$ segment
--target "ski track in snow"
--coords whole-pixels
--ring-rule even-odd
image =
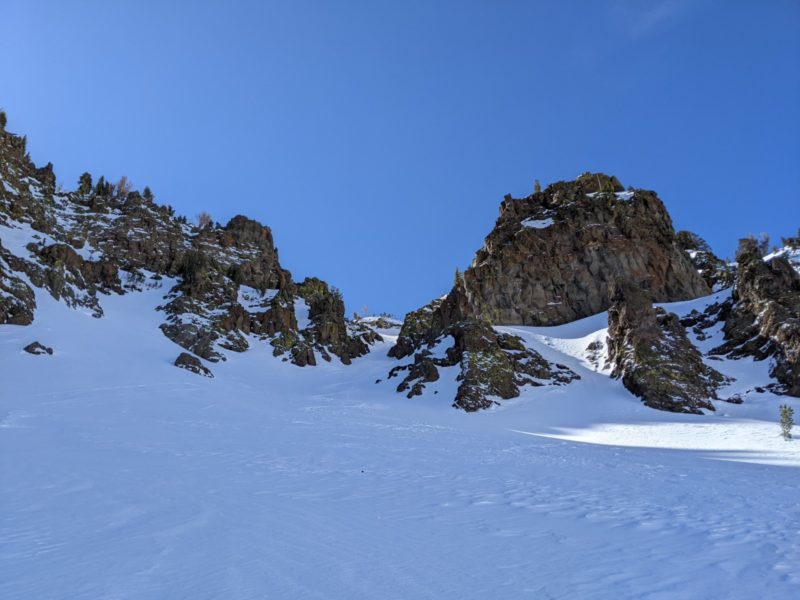
[[[428,389],[440,392],[408,401],[385,376],[395,362],[385,356],[392,340],[349,367],[334,363],[301,369],[273,358],[266,343],[211,367],[217,377],[210,381],[171,366],[180,349],[161,335],[156,307],[164,289],[101,299],[106,316],[97,320],[37,293],[37,321],[30,327],[0,326],[0,554],[2,599],[177,598],[787,598],[800,596],[800,443],[778,438],[777,404],[784,401],[769,394],[749,394],[741,406],[718,403],[717,414],[700,417],[651,411],[585,360],[585,344],[603,337],[604,314],[557,328],[508,327],[548,357],[576,370],[583,379],[565,387],[526,388],[522,396],[491,411],[468,415],[448,407],[457,383],[447,374]],[[54,347],[54,356],[29,356],[20,349],[34,339]],[[736,367],[755,380],[766,366],[740,362]],[[685,312],[709,299],[670,306]]]

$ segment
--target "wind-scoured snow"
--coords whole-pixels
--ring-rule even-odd
[[[180,349],[158,331],[165,288],[103,298],[105,316],[99,320],[70,309],[37,290],[37,319],[30,327],[0,326],[0,551],[3,563],[0,598],[11,599],[268,598],[616,598],[792,598],[800,594],[800,539],[798,513],[800,442],[780,439],[776,405],[787,401],[800,413],[798,401],[746,391],[743,405],[717,403],[717,414],[703,416],[662,413],[648,408],[586,359],[585,346],[604,337],[605,314],[553,328],[509,327],[548,359],[574,369],[582,378],[566,386],[526,387],[521,397],[489,411],[469,414],[449,408],[458,382],[447,374],[412,401],[393,391],[399,381],[385,376],[397,362],[386,356],[394,336],[348,367],[335,361],[304,369],[274,358],[269,344],[253,339],[250,350],[213,365],[213,380],[171,366]],[[714,367],[745,373],[744,389],[763,376],[766,363],[714,361]],[[31,356],[20,349],[35,339],[54,348],[54,356]],[[714,298],[667,306],[682,314]]]

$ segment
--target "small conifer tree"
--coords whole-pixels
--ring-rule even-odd
[[[541,185],[538,179],[535,179],[534,184],[534,193],[538,194],[539,193],[542,191]]]
[[[794,411],[791,406],[784,404],[779,406],[780,416],[780,423],[782,435],[785,440],[788,440],[792,438],[791,431],[794,425],[793,414],[794,416]]]
[[[92,190],[93,185],[92,181],[92,177],[90,173],[85,172],[79,177],[78,188],[78,193],[82,195],[88,195]]]
[[[98,180],[95,189],[95,194],[99,196],[104,196],[106,193],[106,184],[104,176],[101,176]]]
[[[5,129],[5,128],[7,124],[7,117],[6,113],[2,110],[0,110],[0,131],[6,130]]]

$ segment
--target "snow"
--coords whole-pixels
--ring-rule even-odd
[[[55,242],[45,234],[35,230],[27,223],[16,222],[14,227],[7,225],[0,225],[0,242],[2,246],[18,257],[28,258],[31,254],[26,247],[28,244],[33,243],[37,245],[48,245]]]
[[[796,271],[800,274],[800,248],[794,248],[787,246],[785,246],[765,256],[764,260],[768,262],[772,259],[780,256],[785,257]]]
[[[615,195],[617,199],[624,201],[628,201],[632,200],[634,196],[634,192],[632,191],[625,191],[621,192],[615,192]]]
[[[635,192],[633,191],[623,191],[621,192],[615,192],[614,194],[617,199],[623,201],[630,201],[634,198]],[[585,195],[590,198],[595,198],[599,196],[603,195],[607,192],[592,192]]]
[[[554,220],[552,218],[540,219],[540,220],[529,218],[522,221],[521,223],[524,227],[536,229],[543,229],[549,227],[554,224]]]
[[[294,301],[294,305],[295,315],[299,331],[307,328],[311,325],[310,314],[310,307],[304,299],[300,298],[296,298]]]
[[[604,337],[605,314],[552,328],[508,327],[544,355],[575,370],[582,379],[564,387],[525,388],[521,397],[489,411],[467,414],[450,408],[457,369],[449,369],[413,401],[394,391],[399,380],[385,375],[398,362],[386,356],[391,339],[348,367],[336,361],[302,369],[273,357],[269,344],[252,338],[250,350],[211,365],[215,379],[201,378],[171,365],[180,350],[158,331],[165,288],[103,298],[105,317],[96,320],[37,291],[37,318],[31,327],[0,326],[0,548],[3,561],[0,595],[3,599],[264,598],[788,598],[800,595],[800,538],[797,525],[800,442],[780,440],[776,405],[787,401],[800,413],[799,401],[749,391],[742,406],[717,402],[718,413],[702,417],[652,411],[586,360],[585,345]],[[764,375],[765,363],[713,361],[743,374],[745,389]],[[34,339],[54,348],[54,356],[31,356],[20,349]],[[682,314],[711,302],[715,297],[667,306]]]
[[[278,294],[278,289],[269,289],[264,293],[252,287],[244,285],[240,285],[238,289],[238,303],[244,307],[249,312],[262,312],[270,307],[270,301]]]

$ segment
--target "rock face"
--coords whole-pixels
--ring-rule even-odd
[[[369,351],[370,345],[381,338],[366,324],[345,320],[342,295],[317,278],[295,284],[289,271],[282,267],[270,228],[239,214],[224,225],[193,226],[167,206],[157,205],[148,189],[141,193],[105,181],[102,177],[94,184],[89,173],[82,175],[74,192],[57,191],[52,165],[37,169],[26,152],[25,139],[2,130],[0,141],[0,324],[30,324],[36,316],[35,287],[73,307],[84,307],[97,317],[103,317],[103,296],[165,287],[164,303],[159,308],[165,317],[160,329],[171,340],[196,355],[212,362],[225,359],[227,353],[246,351],[252,343],[270,343],[274,354],[301,366],[314,365],[320,355],[325,361],[337,356],[345,364]]]
[[[612,377],[620,378],[627,389],[642,399],[645,405],[661,410],[701,414],[701,409],[715,410],[710,400],[717,398],[717,388],[727,380],[723,375],[704,364],[701,354],[689,341],[677,315],[653,308],[649,291],[643,290],[640,283],[624,280],[616,283],[612,290],[608,334],[609,359],[613,366]]]
[[[44,345],[37,341],[36,341],[29,344],[22,349],[26,352],[35,355],[53,355],[53,349]]]
[[[182,352],[177,358],[174,363],[175,366],[206,377],[213,378],[214,376],[210,369],[204,366],[198,358],[186,352]]]
[[[735,268],[715,255],[706,241],[699,236],[689,231],[681,231],[676,234],[676,243],[679,248],[686,252],[692,264],[709,287],[714,291],[731,287],[735,279]]]
[[[725,343],[711,353],[733,357],[752,356],[758,360],[771,359],[770,374],[778,380],[779,384],[774,391],[800,397],[800,276],[793,268],[785,256],[777,256],[767,261],[763,260],[756,242],[751,239],[742,239],[737,253],[738,275],[729,306],[721,306],[716,312],[718,317],[724,320]]]
[[[527,348],[519,337],[496,332],[489,323],[471,315],[461,280],[445,298],[436,301],[406,316],[396,345],[390,350],[390,356],[401,360],[413,355],[413,362],[396,366],[389,373],[389,379],[405,373],[396,391],[405,393],[409,399],[424,392],[426,384],[440,379],[439,368],[458,367],[459,373],[457,380],[459,384],[453,406],[470,412],[491,407],[500,399],[509,399],[519,396],[521,386],[564,385],[577,378],[576,374],[563,365],[551,364],[533,349]]]
[[[670,217],[654,192],[639,190],[625,191],[615,178],[600,174],[584,174],[575,181],[552,184],[543,191],[522,199],[507,198],[502,202],[497,223],[464,276],[468,301],[475,314],[496,324],[557,325],[601,312],[608,308],[610,285],[618,278],[627,278],[647,282],[654,300],[664,302],[691,299],[710,293],[709,287],[677,244]]]

